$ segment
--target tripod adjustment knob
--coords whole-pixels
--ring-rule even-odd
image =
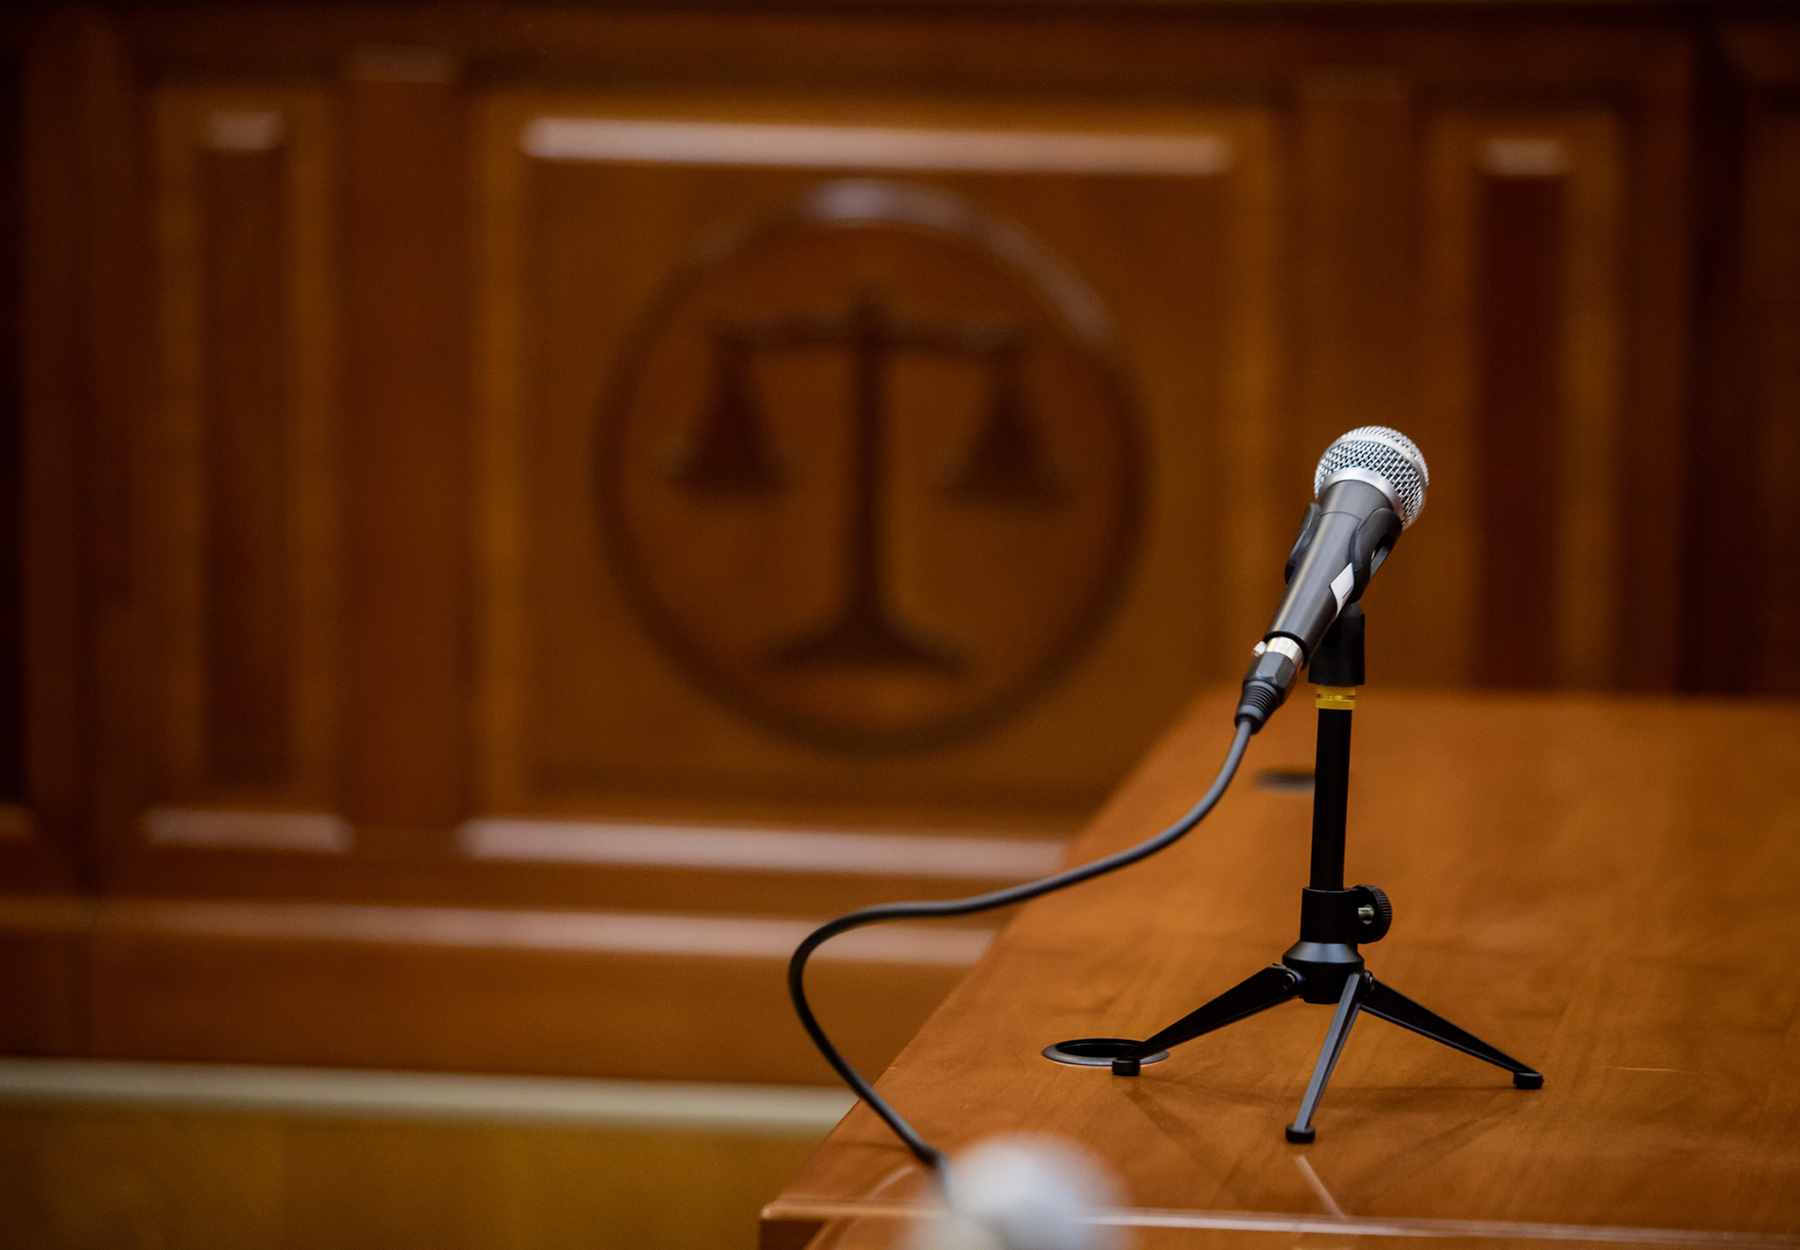
[[[1359,884],[1352,891],[1356,903],[1357,935],[1356,942],[1361,943],[1378,941],[1387,935],[1393,919],[1392,905],[1385,892],[1376,886]]]

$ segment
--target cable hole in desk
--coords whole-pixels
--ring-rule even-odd
[[[1117,1038],[1078,1038],[1060,1042],[1044,1048],[1041,1055],[1055,1062],[1075,1066],[1110,1067],[1113,1059],[1123,1056],[1140,1044],[1137,1040]],[[1153,1064],[1169,1058],[1169,1051],[1163,1050],[1142,1059],[1141,1064]]]

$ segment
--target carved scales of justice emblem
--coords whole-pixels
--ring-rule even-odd
[[[768,650],[771,663],[784,667],[836,664],[933,668],[954,674],[964,666],[963,646],[900,621],[887,593],[882,500],[885,493],[888,410],[884,380],[892,354],[906,349],[956,353],[978,358],[991,376],[989,407],[970,453],[944,475],[943,489],[967,499],[1009,506],[1049,505],[1062,493],[1063,474],[1048,462],[1022,393],[1021,366],[1029,340],[1016,326],[908,318],[891,312],[877,290],[866,290],[843,315],[736,321],[720,327],[715,337],[717,391],[696,440],[672,464],[673,475],[693,490],[712,493],[759,492],[783,486],[782,461],[769,445],[749,372],[753,352],[825,345],[839,345],[851,354],[851,452],[842,566],[843,597],[828,625],[780,642]]]
[[[601,496],[624,579],[653,633],[703,686],[766,723],[825,745],[876,748],[940,742],[1004,717],[1070,662],[1109,607],[1131,545],[1138,502],[1136,444],[1097,301],[1030,242],[950,196],[914,187],[855,181],[818,187],[780,218],[709,245],[653,309],[620,371],[602,441]]]

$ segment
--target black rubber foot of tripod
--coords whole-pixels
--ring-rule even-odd
[[[1285,1128],[1286,1139],[1291,1143],[1305,1144],[1312,1143],[1316,1136],[1316,1130],[1311,1127],[1298,1129],[1291,1124]]]
[[[1544,1076],[1540,1073],[1533,1072],[1527,1073],[1516,1071],[1513,1075],[1513,1083],[1516,1088],[1523,1090],[1536,1090],[1541,1089],[1544,1083]]]
[[[1141,1071],[1141,1061],[1135,1058],[1114,1058],[1111,1062],[1111,1070],[1113,1075],[1122,1076],[1138,1076]]]

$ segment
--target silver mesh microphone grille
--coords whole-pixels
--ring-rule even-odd
[[[1424,505],[1429,478],[1427,465],[1418,447],[1404,435],[1388,427],[1364,426],[1342,435],[1327,448],[1316,469],[1314,482],[1315,500],[1333,480],[1351,478],[1376,481],[1396,506],[1404,529],[1416,520]]]

